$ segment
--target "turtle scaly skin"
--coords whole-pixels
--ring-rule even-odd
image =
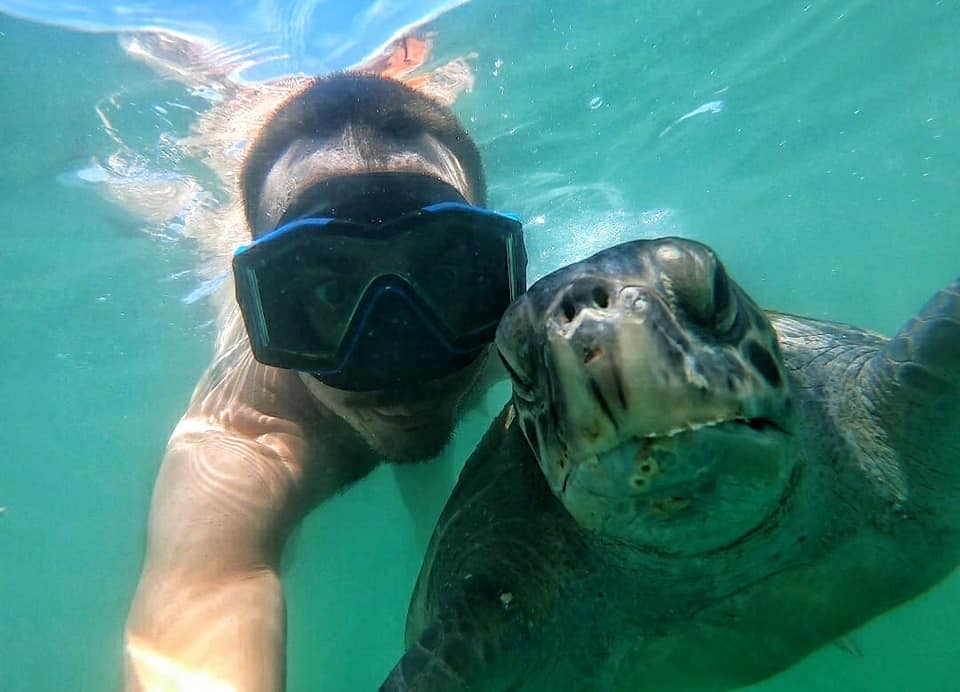
[[[409,610],[406,653],[381,689],[393,691],[502,690],[704,691],[733,689],[774,675],[871,618],[926,591],[946,576],[960,559],[960,280],[939,292],[893,339],[842,324],[762,311],[730,278],[712,251],[697,242],[669,239],[625,243],[547,276],[511,307],[501,323],[497,343],[514,383],[514,397],[468,462],[436,528]]]

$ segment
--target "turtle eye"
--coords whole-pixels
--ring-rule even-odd
[[[503,365],[511,379],[513,387],[514,393],[522,399],[526,401],[533,401],[533,385],[520,375],[510,364],[503,354],[498,349],[498,354]]]
[[[714,269],[712,290],[713,294],[714,321],[718,329],[722,332],[728,332],[733,326],[736,316],[730,281],[722,264],[717,262]]]
[[[780,387],[782,380],[779,369],[771,354],[757,342],[751,339],[747,343],[744,348],[745,354],[752,365],[769,384],[774,387]]]

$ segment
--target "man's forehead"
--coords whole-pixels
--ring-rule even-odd
[[[421,174],[447,182],[469,200],[474,196],[462,167],[451,152],[430,135],[399,141],[361,139],[346,131],[340,137],[322,138],[298,138],[290,143],[272,165],[266,176],[254,219],[255,231],[259,234],[275,227],[288,208],[313,187],[324,180],[342,176],[378,172],[396,172]]]

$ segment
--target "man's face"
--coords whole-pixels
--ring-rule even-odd
[[[320,181],[340,176],[383,171],[410,173],[444,181],[471,204],[483,203],[473,193],[477,182],[471,180],[455,156],[432,137],[426,135],[414,141],[407,138],[393,141],[388,138],[358,141],[360,134],[369,137],[370,133],[347,130],[341,136],[323,139],[300,138],[292,142],[271,168],[252,216],[255,236],[273,228],[289,207]],[[439,454],[449,440],[459,416],[461,402],[477,381],[487,362],[488,347],[483,354],[463,369],[437,380],[429,380],[399,389],[359,392],[337,389],[323,384],[310,374],[301,373],[301,379],[322,405],[349,424],[375,453],[387,459],[404,462],[429,459]],[[304,207],[305,214],[318,214],[314,207]],[[370,151],[378,154],[368,161]]]
[[[485,353],[465,368],[442,379],[427,382],[398,391],[349,392],[326,386],[307,373],[302,373],[301,378],[314,396],[333,413],[348,423],[374,452],[387,459],[400,462],[422,461],[437,456],[448,442],[459,416],[459,408],[463,399],[476,383],[488,360]]]

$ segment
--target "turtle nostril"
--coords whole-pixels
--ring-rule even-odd
[[[598,281],[593,277],[584,277],[573,282],[564,290],[556,309],[558,313],[557,317],[562,324],[570,324],[583,310],[606,309],[611,303],[611,295],[604,282]]]
[[[605,289],[600,286],[595,286],[592,291],[593,302],[600,308],[607,308],[609,304],[609,295]]]

